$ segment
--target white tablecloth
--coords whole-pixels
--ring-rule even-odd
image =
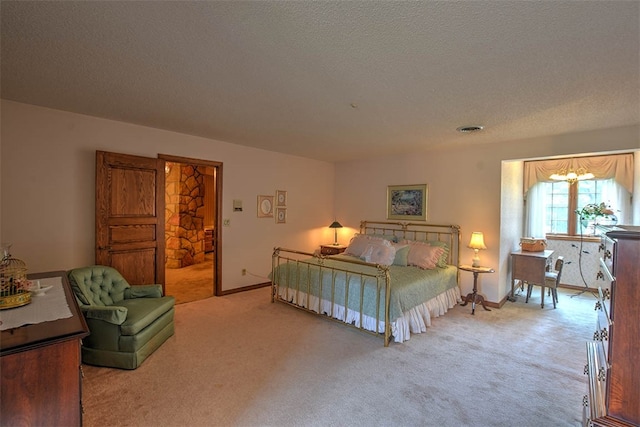
[[[18,327],[29,324],[34,324],[72,317],[72,314],[67,303],[62,283],[61,277],[39,278],[41,288],[52,286],[45,294],[40,296],[32,295],[30,304],[20,307],[9,309],[0,310],[0,330],[4,330]]]

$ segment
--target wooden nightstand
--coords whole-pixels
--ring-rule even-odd
[[[320,245],[320,249],[321,255],[334,255],[343,253],[347,247],[348,246],[338,244],[338,245],[331,244],[327,244],[325,245]]]
[[[481,304],[483,308],[487,311],[492,311],[485,306],[485,300],[483,296],[477,293],[477,282],[479,273],[492,273],[496,271],[492,268],[486,267],[475,267],[468,265],[460,265],[459,268],[461,270],[468,271],[473,273],[474,277],[473,291],[467,295],[464,299],[464,303],[461,304],[461,306],[466,306],[470,301],[472,304],[472,316],[475,312],[476,303]]]

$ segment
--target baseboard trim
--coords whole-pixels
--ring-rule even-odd
[[[263,282],[265,283],[261,283],[243,287],[226,290],[222,291],[220,295],[218,296],[224,296],[236,293],[248,291],[257,289],[269,286],[271,286],[271,282]]]

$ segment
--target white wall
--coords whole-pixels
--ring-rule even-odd
[[[628,126],[618,128],[485,145],[446,148],[379,159],[336,163],[336,210],[338,218],[345,226],[357,227],[361,219],[386,220],[386,189],[388,185],[425,183],[429,185],[428,221],[454,223],[461,226],[463,247],[461,253],[462,262],[471,261],[472,251],[466,247],[472,231],[483,231],[488,249],[480,252],[482,264],[496,268],[496,274],[482,275],[480,290],[489,301],[500,302],[510,290],[509,253],[517,248],[522,234],[522,182],[517,176],[518,164],[503,167],[503,161],[578,154],[640,149],[640,126]],[[472,275],[461,276],[461,290],[464,295],[472,289]],[[638,203],[640,188],[636,188],[634,200]],[[635,217],[635,222],[639,223],[640,217]]]
[[[482,263],[496,268],[496,274],[482,275],[480,290],[490,301],[499,302],[510,289],[508,253],[517,248],[522,232],[521,182],[518,173],[523,159],[625,150],[640,150],[640,126],[631,126],[551,137],[467,147],[453,147],[376,159],[333,164],[280,154],[192,136],[1,100],[2,157],[0,163],[0,235],[3,241],[13,243],[13,255],[26,261],[31,272],[67,269],[94,262],[94,211],[95,149],[153,157],[159,153],[224,162],[222,216],[231,219],[231,226],[223,228],[223,289],[228,290],[265,281],[270,268],[270,256],[274,245],[312,250],[320,243],[333,242],[333,232],[326,227],[335,217],[346,227],[338,231],[340,243],[347,243],[361,219],[382,220],[386,219],[386,190],[388,185],[429,183],[428,221],[459,224],[462,230],[462,262],[470,261],[473,252],[464,247],[472,231],[483,231],[488,249],[481,252]],[[280,225],[269,219],[258,219],[255,211],[256,195],[273,193],[279,189],[288,191],[288,224]],[[634,205],[635,223],[640,222],[640,169],[637,155]],[[243,199],[245,211],[241,213],[232,213],[232,199]],[[471,291],[472,279],[462,275],[462,294]],[[240,276],[241,268],[265,277]]]
[[[312,251],[321,243],[333,240],[333,234],[327,227],[333,219],[334,164],[266,151],[203,138],[2,100],[1,108],[2,140],[0,210],[0,234],[4,242],[12,242],[12,255],[25,261],[30,272],[65,270],[94,263],[95,150],[100,150],[152,157],[163,154],[223,162],[223,196],[222,217],[231,219],[231,225],[222,229],[222,289],[227,290],[267,281],[271,265],[271,253],[275,246],[292,247]],[[256,218],[257,195],[274,195],[276,190],[287,190],[287,224],[276,224],[274,219]],[[243,213],[232,213],[233,199],[242,199],[244,207]],[[260,277],[240,275],[243,268]]]

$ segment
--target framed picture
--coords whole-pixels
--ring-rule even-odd
[[[419,185],[396,185],[388,186],[387,195],[387,219],[410,220],[426,220],[427,216],[427,184],[421,184]]]
[[[273,209],[274,197],[265,195],[258,195],[257,204],[257,216],[260,218],[273,218]]]
[[[277,190],[276,193],[276,205],[281,207],[285,207],[286,206],[287,192],[283,190]]]
[[[286,208],[277,207],[276,210],[276,223],[278,224],[282,224],[286,223]]]

